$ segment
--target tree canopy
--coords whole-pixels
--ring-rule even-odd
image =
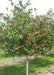
[[[28,12],[26,9],[29,4],[30,6],[30,2],[29,1],[24,4],[23,4],[21,0],[19,2],[17,5],[14,4],[12,0],[8,0],[11,1],[11,5],[15,8],[12,10],[11,9],[12,15],[13,16],[6,14],[7,15],[1,14],[3,15],[2,17],[5,22],[5,23],[0,24],[0,43],[1,41],[3,45],[0,47],[4,49],[6,53],[12,54],[17,55],[15,54],[20,55],[33,55],[33,54],[37,55],[41,54],[44,55],[48,53],[48,51],[50,51],[54,42],[54,33],[53,35],[54,23],[53,25],[54,19],[53,20],[54,12],[53,14],[52,9],[49,10],[46,15],[37,15],[34,17],[33,18],[32,11],[33,13],[32,9],[28,9]],[[8,7],[7,10],[8,12]]]

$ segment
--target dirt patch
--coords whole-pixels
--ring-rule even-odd
[[[12,58],[2,61],[0,61],[0,68],[1,68],[13,65],[17,63],[21,63],[26,61],[26,57],[24,56],[22,57],[18,57]],[[31,60],[35,59],[35,57],[33,56],[28,56],[28,59]]]

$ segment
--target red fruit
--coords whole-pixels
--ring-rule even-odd
[[[48,33],[46,32],[45,32],[46,34]]]
[[[42,29],[39,27],[37,27],[37,29]]]
[[[49,56],[48,53],[47,56]]]
[[[38,41],[40,40],[35,40]]]
[[[30,37],[30,36],[31,35],[27,36]]]
[[[34,46],[36,46],[35,44]]]
[[[37,53],[37,50],[36,51]]]
[[[40,33],[37,33],[33,35],[38,35]]]
[[[35,43],[35,41],[31,41],[34,43]]]
[[[27,33],[23,34],[26,35],[26,34]]]
[[[41,32],[40,35],[42,35]]]
[[[40,53],[37,54],[40,55]]]
[[[28,35],[27,33],[28,37],[30,37],[29,33]]]
[[[38,25],[36,23],[33,25]]]
[[[44,45],[41,45],[41,47],[44,47]]]
[[[35,52],[32,52],[33,55]]]
[[[32,39],[27,39],[30,40]]]
[[[22,56],[24,55],[23,53]]]
[[[47,36],[45,35],[44,35],[45,37]]]
[[[33,53],[30,53],[30,57],[32,54]]]
[[[37,49],[37,48],[38,47],[34,48]]]
[[[39,23],[38,24],[39,26]]]
[[[3,48],[6,49],[7,49],[7,47]]]
[[[37,19],[39,20],[39,16]]]
[[[32,25],[31,27],[33,27]]]
[[[26,24],[26,23],[25,22],[25,24]]]
[[[47,42],[42,42],[45,44]]]
[[[14,24],[11,25],[14,26]]]
[[[27,47],[23,47],[26,49],[27,49]]]
[[[22,18],[24,18],[23,16]]]

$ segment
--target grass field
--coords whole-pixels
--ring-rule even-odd
[[[31,61],[29,61],[29,73],[32,72],[34,72],[40,70],[45,69],[51,65],[54,65],[54,54],[50,54],[52,55],[40,57],[35,59]],[[26,64],[24,63],[19,63],[21,64],[17,64],[9,67],[3,68],[0,69],[0,75],[27,75],[25,74],[26,70]]]

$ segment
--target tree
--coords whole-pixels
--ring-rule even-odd
[[[21,0],[19,2],[19,4],[15,5],[14,4],[12,0],[9,1],[11,1],[11,5],[15,8],[12,10],[12,15],[14,16],[11,16],[7,14],[3,16],[3,18],[5,22],[4,27],[6,28],[2,29],[0,30],[2,30],[0,34],[2,36],[0,37],[3,44],[3,46],[2,46],[6,53],[9,53],[11,55],[16,55],[20,56],[25,55],[27,60],[27,70],[26,75],[28,75],[28,57],[26,56],[31,55],[29,56],[34,55],[39,55],[39,54],[43,55],[48,54],[48,51],[50,51],[52,47],[53,43],[52,44],[53,40],[52,37],[54,36],[51,34],[52,30],[50,18],[45,15],[37,16],[34,18],[31,13],[32,13],[32,9],[28,9],[28,12],[26,9],[27,6],[31,4],[30,3],[29,1],[25,4],[23,4]]]

